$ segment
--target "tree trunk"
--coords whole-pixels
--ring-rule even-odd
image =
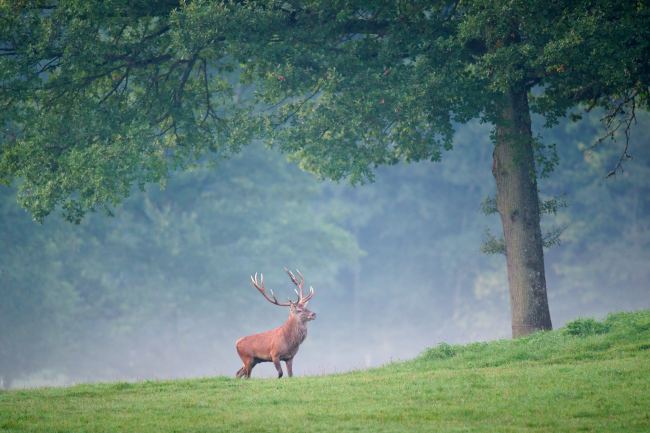
[[[504,97],[500,118],[497,122],[496,131],[496,142],[493,154],[493,172],[497,188],[497,209],[500,215],[504,233],[512,322],[512,334],[515,338],[540,330],[548,330],[552,328],[547,298],[539,207],[530,116],[526,89],[512,90]]]

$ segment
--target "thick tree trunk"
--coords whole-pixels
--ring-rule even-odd
[[[547,330],[552,328],[547,298],[538,195],[535,170],[533,143],[527,93],[525,89],[511,91],[504,99],[500,118],[497,122],[495,147],[493,155],[493,172],[497,188],[497,208],[501,218],[504,234],[511,308],[513,337],[523,336],[538,330]]]

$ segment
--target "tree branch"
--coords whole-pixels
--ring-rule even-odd
[[[606,178],[613,176],[620,170],[622,170],[622,165],[624,160],[631,159],[631,156],[628,152],[630,141],[630,132],[632,124],[636,122],[636,101],[635,99],[636,93],[630,98],[630,109],[628,117],[623,121],[620,122],[616,129],[619,129],[621,124],[625,124],[624,134],[625,136],[625,146],[616,163],[612,170],[606,175]]]
[[[127,67],[126,71],[124,73],[117,82],[107,94],[99,101],[98,105],[100,105],[108,99],[111,95],[115,93],[125,79],[127,79],[128,75],[129,75],[130,69]]]
[[[605,178],[611,177],[618,173],[622,168],[624,161],[631,158],[629,152],[631,128],[636,122],[636,99],[640,92],[636,88],[616,102],[603,102],[596,97],[593,98],[586,110],[588,112],[598,105],[609,107],[609,111],[599,120],[605,125],[605,132],[586,150],[591,151],[597,147],[606,140],[611,140],[615,143],[617,134],[623,127],[623,132],[625,139],[625,144],[623,150],[613,168],[607,174]]]
[[[191,73],[198,58],[198,53],[195,53],[189,61],[181,77],[179,85],[176,92],[174,92],[174,105],[180,106],[182,98],[184,91],[185,85]]]
[[[284,119],[275,126],[275,128],[277,128],[284,124],[294,116],[307,102],[313,98],[319,93],[321,86],[320,82],[311,94],[302,101],[298,105],[293,111],[286,115]]]

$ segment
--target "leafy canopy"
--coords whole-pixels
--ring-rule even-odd
[[[164,181],[171,171],[210,157],[228,156],[255,137],[264,137],[316,175],[334,179],[349,178],[353,183],[371,179],[374,166],[400,161],[439,160],[443,151],[451,148],[454,125],[474,118],[496,123],[502,100],[510,89],[531,90],[531,109],[552,124],[574,107],[605,107],[607,133],[631,126],[637,107],[648,108],[650,7],[644,2],[577,1],[573,2],[511,1],[342,1],[159,2],[61,0],[50,4],[34,1],[0,3],[0,123],[0,182],[18,182],[20,203],[39,221],[61,205],[67,218],[78,222],[86,211],[113,206],[129,194],[133,185]]]

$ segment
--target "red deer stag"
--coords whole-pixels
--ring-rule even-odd
[[[285,323],[279,327],[268,331],[240,338],[236,343],[236,349],[244,364],[236,373],[237,378],[243,377],[250,378],[253,367],[257,364],[263,362],[273,362],[278,373],[278,378],[284,376],[280,361],[285,361],[289,377],[293,376],[292,367],[292,361],[307,334],[307,322],[316,319],[316,314],[305,307],[314,294],[314,290],[311,286],[308,296],[303,295],[304,276],[297,270],[300,282],[292,272],[285,268],[291,280],[297,287],[296,293],[299,297],[296,302],[290,300],[286,303],[278,302],[272,290],[270,290],[270,298],[265,289],[263,273],[258,283],[257,273],[251,277],[252,284],[264,297],[268,301],[278,306],[289,307],[289,317]]]

